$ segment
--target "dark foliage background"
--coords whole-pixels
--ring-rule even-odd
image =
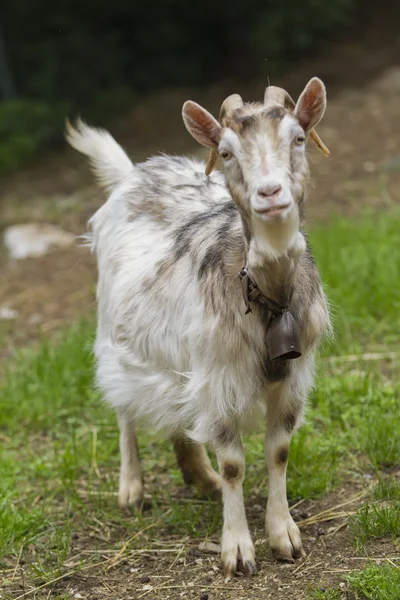
[[[4,0],[1,10],[0,78],[0,170],[10,170],[32,156],[39,147],[58,141],[62,132],[64,115],[83,110],[88,117],[104,120],[132,104],[138,96],[159,88],[196,84],[206,84],[231,76],[249,78],[266,71],[270,74],[320,47],[327,38],[351,22],[355,14],[356,0],[245,0],[186,2],[179,0],[130,0],[57,0]]]

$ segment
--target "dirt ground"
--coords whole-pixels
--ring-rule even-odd
[[[367,564],[368,560],[357,555],[349,532],[346,528],[347,518],[344,513],[351,514],[357,507],[363,492],[353,486],[348,486],[318,502],[311,501],[300,503],[292,509],[293,516],[300,524],[307,557],[293,564],[277,563],[269,550],[263,527],[264,508],[255,498],[246,500],[246,506],[249,526],[256,544],[258,575],[251,578],[238,574],[235,580],[225,581],[218,551],[218,539],[212,540],[210,550],[204,550],[200,542],[169,535],[156,541],[144,532],[142,542],[144,550],[134,551],[120,561],[109,555],[105,545],[103,559],[110,561],[103,566],[103,571],[93,576],[80,572],[76,577],[76,591],[91,600],[102,600],[107,597],[128,600],[143,598],[147,600],[185,598],[196,600],[211,600],[271,598],[278,600],[300,600],[306,597],[312,586],[323,590],[338,583],[344,575]],[[399,555],[390,542],[376,542],[367,548],[368,557],[378,563],[388,556]],[[74,589],[74,578],[60,581],[57,591]],[[75,553],[88,551],[87,539],[76,543]]]
[[[100,523],[97,531],[73,533],[69,559],[64,565],[63,576],[41,585],[38,581],[33,595],[24,582],[13,584],[13,598],[20,600],[26,596],[40,599],[57,597],[82,598],[89,600],[137,600],[141,598],[148,600],[174,600],[181,598],[192,600],[248,600],[252,599],[307,600],[311,589],[324,590],[341,582],[346,575],[373,562],[381,565],[389,558],[393,561],[400,560],[400,551],[389,541],[378,540],[368,544],[362,556],[356,552],[347,524],[349,516],[358,509],[366,494],[365,485],[350,483],[319,501],[300,501],[290,509],[302,532],[302,537],[307,556],[294,564],[279,563],[275,561],[268,546],[263,527],[265,499],[251,497],[246,499],[246,509],[249,525],[256,547],[258,573],[252,577],[243,576],[240,571],[232,581],[225,580],[220,560],[218,539],[207,540],[206,546],[202,545],[202,539],[178,536],[170,532],[158,530],[158,536],[154,537],[148,527],[137,534],[120,551],[110,550],[114,536],[120,533],[112,524]],[[172,490],[173,497],[181,502],[196,502],[187,488]],[[340,586],[346,600],[346,585],[343,581]],[[80,561],[84,561],[83,569],[76,568]],[[96,560],[89,561],[96,554]]]
[[[53,591],[60,594],[68,588],[71,597],[96,599],[115,598],[123,599],[190,598],[201,600],[267,598],[294,600],[305,598],[310,583],[323,587],[340,580],[349,569],[360,567],[366,562],[356,555],[346,523],[346,514],[358,507],[360,488],[352,484],[317,502],[303,502],[292,510],[296,520],[305,521],[302,530],[308,557],[295,565],[278,564],[273,561],[263,531],[263,508],[256,498],[248,503],[249,524],[257,542],[258,566],[264,575],[249,579],[240,577],[225,585],[218,555],[200,550],[195,541],[168,536],[164,539],[153,540],[148,530],[140,536],[142,549],[120,559],[107,553],[107,544],[96,539],[96,544],[102,551],[103,565],[98,568],[64,576],[54,584]],[[318,132],[332,153],[328,160],[310,148],[313,187],[308,206],[308,223],[327,220],[334,214],[356,217],[357,212],[368,207],[384,210],[391,205],[400,203],[400,62],[396,67],[393,55],[400,56],[397,41],[384,46],[365,61],[368,39],[363,46],[346,45],[330,49],[329,53],[273,83],[284,85],[293,95],[313,75],[327,73],[328,87],[328,111]],[[55,251],[42,258],[10,262],[3,251],[0,255],[0,305],[15,309],[19,315],[15,321],[0,323],[0,359],[9,356],[14,347],[34,342],[42,332],[51,334],[83,315],[94,313],[95,263],[86,248],[76,247]],[[53,222],[78,235],[85,231],[87,220],[104,199],[94,186],[84,160],[67,150],[8,178],[0,184],[0,230],[15,222]],[[113,131],[129,150],[134,161],[141,160],[150,154],[159,151],[204,155],[186,134],[180,116],[180,108],[184,100],[191,98],[218,112],[218,104],[229,94],[239,90],[245,99],[253,100],[262,98],[263,84],[258,82],[253,85],[232,87],[228,82],[207,90],[181,90],[155,95],[133,109],[132,113],[115,125]],[[71,555],[77,557],[90,552],[92,539],[75,539]],[[378,561],[394,548],[377,541],[369,550],[370,557]],[[313,524],[305,520],[320,515]],[[191,498],[191,491],[184,491],[184,498]],[[374,37],[369,41],[372,48],[377,43]],[[352,68],[353,78],[349,75],[349,62]],[[321,512],[329,509],[338,515]]]

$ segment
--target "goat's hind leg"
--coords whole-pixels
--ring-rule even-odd
[[[185,483],[195,485],[200,495],[204,496],[211,495],[218,495],[221,489],[221,478],[215,471],[212,466],[206,450],[204,446],[187,438],[183,437],[174,437],[172,440],[179,468],[182,472]]]
[[[117,415],[120,432],[120,449],[121,461],[119,491],[119,505],[123,508],[133,506],[140,508],[143,502],[143,486],[137,440],[133,422],[126,411],[117,410]]]

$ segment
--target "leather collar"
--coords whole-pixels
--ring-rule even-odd
[[[267,306],[273,316],[276,316],[283,313],[288,310],[288,306],[282,306],[273,300],[267,297],[262,293],[254,279],[249,274],[247,267],[243,267],[238,275],[242,283],[243,295],[246,308],[246,314],[252,312],[251,303],[254,302],[258,302]]]

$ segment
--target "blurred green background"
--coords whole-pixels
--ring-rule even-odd
[[[13,170],[31,158],[41,146],[52,146],[60,142],[65,115],[78,111],[103,123],[133,104],[142,95],[158,89],[186,85],[204,85],[232,77],[243,80],[262,75],[272,75],[288,68],[304,57],[318,51],[324,44],[361,19],[367,10],[366,5],[358,0],[246,0],[232,0],[228,3],[218,0],[205,0],[200,3],[183,2],[179,0],[153,0],[149,2],[116,0],[110,3],[103,0],[16,0],[2,3],[0,37],[0,173]]]

